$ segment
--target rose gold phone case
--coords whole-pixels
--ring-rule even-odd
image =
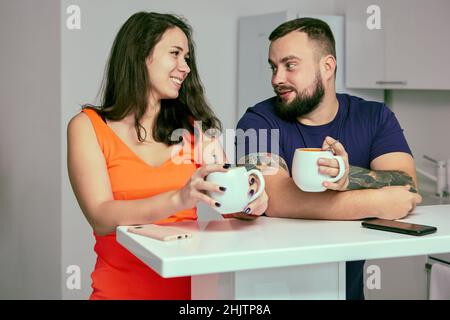
[[[192,234],[176,228],[164,226],[150,224],[148,225],[132,226],[128,228],[127,232],[133,233],[155,239],[162,241],[167,241],[184,239],[192,237]]]

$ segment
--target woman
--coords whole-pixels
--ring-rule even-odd
[[[92,227],[96,241],[94,249],[97,255],[97,261],[92,276],[93,292],[90,299],[190,299],[190,277],[166,279],[161,277],[116,242],[115,233],[116,226],[155,223],[161,224],[196,219],[196,204],[201,201],[213,206],[221,206],[207,195],[206,191],[226,192],[221,187],[203,180],[210,172],[226,171],[229,165],[196,163],[191,156],[191,161],[175,162],[171,160],[173,152],[184,157],[183,148],[178,153],[180,141],[171,141],[171,133],[177,129],[184,129],[191,134],[183,138],[185,144],[194,134],[193,121],[200,121],[204,130],[221,128],[220,123],[206,103],[196,66],[190,26],[174,15],[140,12],[130,17],[120,29],[112,46],[104,81],[102,100],[99,107],[85,106],[79,114],[72,118],[68,126],[68,167],[70,180],[81,209]],[[266,193],[249,205],[253,215],[261,215],[267,207]],[[212,140],[218,147],[208,148],[223,153],[218,143]]]

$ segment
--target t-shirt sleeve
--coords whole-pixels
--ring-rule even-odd
[[[279,128],[268,120],[263,116],[253,112],[247,111],[237,124],[236,136],[235,137],[235,157],[236,163],[240,164],[243,163],[242,159],[249,154],[260,153],[269,153],[278,155],[285,159],[285,156],[280,147],[280,132]]]
[[[384,154],[394,152],[403,152],[413,155],[409,147],[405,137],[402,129],[394,113],[385,106],[383,104],[383,107],[374,139],[372,142],[371,155],[371,160],[372,160]]]

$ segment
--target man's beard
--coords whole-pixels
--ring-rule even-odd
[[[298,118],[311,112],[316,109],[323,99],[325,91],[322,82],[321,76],[318,72],[316,75],[314,91],[310,96],[307,93],[305,89],[303,92],[298,93],[296,89],[292,87],[280,86],[274,89],[278,96],[276,100],[275,107],[275,111],[279,117],[286,121],[290,122],[294,122]],[[279,91],[286,89],[294,90],[296,96],[293,101],[289,103],[283,102],[279,96]]]

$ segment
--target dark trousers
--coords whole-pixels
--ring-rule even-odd
[[[365,261],[358,261],[346,262],[346,300],[365,300],[364,293],[364,282],[363,278],[364,272],[364,265]]]

